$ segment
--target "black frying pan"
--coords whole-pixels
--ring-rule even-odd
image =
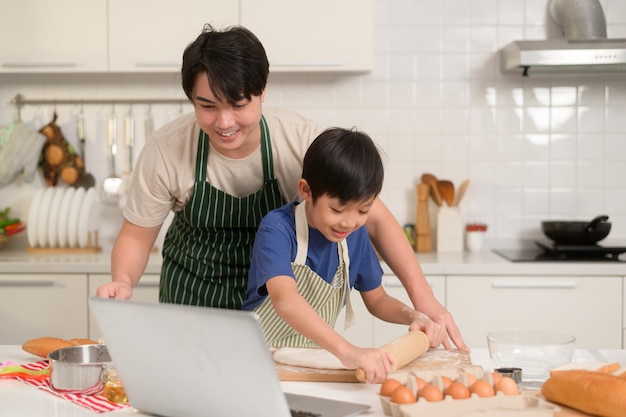
[[[588,222],[584,221],[542,221],[542,229],[545,235],[556,243],[561,244],[586,245],[592,245],[603,239],[609,234],[611,227],[611,223],[607,221],[609,216],[601,215]]]

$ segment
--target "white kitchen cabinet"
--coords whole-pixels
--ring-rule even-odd
[[[453,316],[469,346],[473,348],[486,347],[486,334],[490,331],[518,328],[559,331],[575,335],[577,348],[622,348],[622,281],[620,277],[582,276],[500,276],[483,277],[477,276],[447,276],[447,290],[446,295],[447,307]]]
[[[42,72],[103,72],[107,70],[107,0],[61,0],[55,1],[21,0],[12,2],[5,1],[2,10],[3,19],[0,28],[0,72],[11,73]]]
[[[80,274],[73,275],[63,274],[1,274],[0,279],[0,344],[21,344],[30,339],[49,336],[67,339],[74,338],[83,338],[88,336],[88,319],[86,298],[87,294],[87,276]]]
[[[407,326],[389,323],[375,318],[374,321],[373,338],[374,346],[379,347],[393,340],[407,332],[408,328]],[[414,307],[407,293],[399,279],[393,275],[385,275],[383,278],[383,286],[388,294],[398,299],[409,306]],[[437,300],[445,306],[445,276],[428,275],[426,279],[432,290]]]
[[[299,0],[241,0],[241,24],[254,32],[264,45],[270,62],[271,72],[298,72],[325,71],[330,72],[353,71],[358,72],[371,70],[373,54],[373,0],[319,0],[314,2]]]
[[[181,67],[183,51],[201,32],[205,23],[210,23],[219,28],[235,24],[239,22],[239,9],[238,2],[223,0],[190,0],[168,1],[138,0],[108,0],[109,8],[109,26],[110,30],[109,41],[109,71],[114,72],[179,72]]]
[[[365,306],[358,291],[353,290],[351,294],[352,305],[356,318],[356,324],[346,331],[343,327],[345,322],[345,308],[341,311],[334,329],[352,343],[361,347],[380,347],[407,332],[408,328],[407,326],[390,323],[380,320],[371,315]],[[388,294],[411,306],[413,306],[403,286],[396,276],[392,274],[385,274],[383,277],[383,286]],[[430,285],[437,299],[444,304],[445,290],[445,276],[428,276],[427,281]]]
[[[159,299],[159,282],[160,276],[157,274],[145,274],[140,280],[137,285],[133,290],[132,301],[158,303]],[[89,274],[89,295],[91,296],[95,295],[97,288],[111,281],[111,276],[108,274]],[[102,336],[93,315],[89,314],[89,337],[93,340],[97,340]]]

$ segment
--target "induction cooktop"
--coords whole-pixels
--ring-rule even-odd
[[[497,254],[512,262],[626,262],[626,259],[620,259],[620,255],[626,252],[626,247],[607,247],[599,245],[566,245],[547,242],[535,241],[536,246],[522,249],[514,249],[492,250]]]

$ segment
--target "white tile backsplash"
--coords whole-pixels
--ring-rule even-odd
[[[372,72],[360,75],[275,74],[270,77],[265,105],[294,109],[324,125],[356,126],[370,134],[385,152],[386,180],[382,196],[401,224],[415,221],[415,185],[424,171],[459,183],[467,177],[472,181],[460,209],[466,221],[484,221],[489,224],[488,239],[516,241],[541,237],[540,220],[550,218],[589,219],[604,212],[612,221],[611,241],[626,242],[626,75],[577,75],[530,78],[499,74],[498,48],[515,39],[544,39],[556,31],[547,9],[547,0],[374,0],[374,59]],[[15,113],[8,101],[18,92],[29,98],[184,98],[177,74],[91,75],[0,75],[0,124],[11,121]],[[105,141],[105,125],[110,106],[85,106],[87,129],[87,166],[99,180],[108,174],[110,162]],[[36,184],[16,184],[0,188],[0,206],[12,205],[17,214],[25,217]],[[626,0],[601,0],[607,17],[609,37],[626,36]],[[68,140],[77,146],[75,122],[79,106],[56,106],[60,125]],[[25,106],[22,111],[23,120],[38,129],[50,120],[55,106]],[[107,207],[103,213],[104,230],[101,234],[103,247],[111,246],[120,221],[119,210]],[[191,107],[155,105],[150,110],[157,128]],[[148,111],[147,106],[135,106],[138,143],[143,140],[143,119]],[[122,116],[129,108],[120,104],[115,110]]]

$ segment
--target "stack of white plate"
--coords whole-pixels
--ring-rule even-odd
[[[97,245],[96,234],[99,227],[99,221],[100,213],[95,188],[90,189],[67,187],[47,187],[36,192],[30,206],[27,225],[27,234],[30,247],[35,248],[85,248]]]

